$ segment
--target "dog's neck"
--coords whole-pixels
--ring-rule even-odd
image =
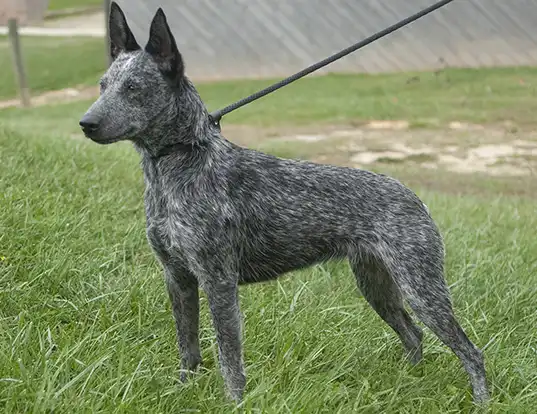
[[[212,177],[216,168],[233,159],[228,153],[233,150],[233,145],[222,136],[216,127],[210,126],[205,137],[185,142],[180,139],[172,139],[168,145],[160,146],[157,151],[135,143],[135,147],[142,157],[142,166],[146,179],[153,181],[168,177],[179,186],[182,181],[192,183]]]
[[[146,153],[155,159],[174,153],[190,153],[193,147],[203,147],[209,139],[215,139],[214,135],[218,132],[216,127],[210,123],[208,112],[193,84],[185,77],[170,96],[168,105],[160,111],[159,115],[152,120],[145,131],[141,135],[140,139],[133,139],[135,145],[142,153]]]
[[[170,177],[174,183],[187,182],[197,182],[211,177],[216,167],[223,164],[230,159],[229,152],[233,149],[233,145],[222,136],[218,127],[210,122],[209,115],[202,101],[193,85],[185,78],[184,84],[171,99],[170,104],[154,121],[150,129],[151,139],[134,141],[135,146],[142,157],[142,165],[146,179],[153,181]]]

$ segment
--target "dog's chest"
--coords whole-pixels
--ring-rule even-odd
[[[171,237],[170,221],[168,215],[168,207],[165,198],[158,192],[156,188],[148,187],[144,196],[146,215],[146,233],[149,244],[161,260],[166,260],[170,257]]]
[[[146,233],[149,244],[161,262],[183,261],[190,253],[193,242],[201,230],[198,226],[194,232],[196,220],[193,221],[192,203],[185,202],[185,196],[179,186],[170,186],[168,182],[159,180],[157,175],[155,180],[150,181],[146,179],[146,187],[144,195],[146,218]]]
[[[177,219],[170,216],[174,206],[171,204],[174,202],[171,191],[166,191],[167,188],[155,168],[151,165],[144,168],[146,189],[145,187],[144,199],[146,216],[146,233],[149,244],[161,261],[168,261],[174,256],[178,256],[179,245],[181,233],[177,228],[178,226]]]

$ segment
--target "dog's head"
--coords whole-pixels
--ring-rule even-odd
[[[139,46],[127,23],[124,13],[116,3],[112,2],[110,11],[109,24],[111,65],[100,81],[100,96],[81,119],[80,124],[85,135],[97,143],[106,144],[126,139],[135,140],[143,140],[150,136],[155,128],[163,127],[158,121],[172,116],[181,93],[182,84],[185,80],[183,60],[179,52],[163,11],[159,8],[151,23],[149,39],[144,49]]]

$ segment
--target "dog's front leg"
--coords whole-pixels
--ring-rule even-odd
[[[244,391],[246,380],[242,355],[241,332],[241,320],[238,295],[238,279],[230,277],[223,281],[222,280],[216,281],[213,279],[202,285],[207,295],[207,296],[215,330],[219,351],[219,360],[222,373],[226,386],[228,392],[235,401],[240,402]]]
[[[197,280],[193,274],[183,267],[171,266],[165,266],[165,276],[176,326],[177,338],[181,361],[181,367],[180,380],[184,382],[187,378],[188,373],[195,370],[202,361],[199,344],[199,299],[198,284]]]

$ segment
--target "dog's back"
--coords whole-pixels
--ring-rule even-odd
[[[241,281],[250,282],[273,278],[283,273],[329,259],[346,257],[358,249],[372,251],[379,242],[389,244],[392,239],[406,239],[406,243],[412,244],[419,240],[428,240],[429,246],[438,250],[443,255],[441,238],[425,207],[415,194],[395,179],[363,170],[282,159],[248,149],[236,148],[227,155],[235,159],[233,163],[221,163],[229,171],[222,171],[217,175],[226,177],[230,181],[223,187],[228,188],[229,205],[235,211],[228,224],[235,239],[232,244],[236,246],[241,265]]]

